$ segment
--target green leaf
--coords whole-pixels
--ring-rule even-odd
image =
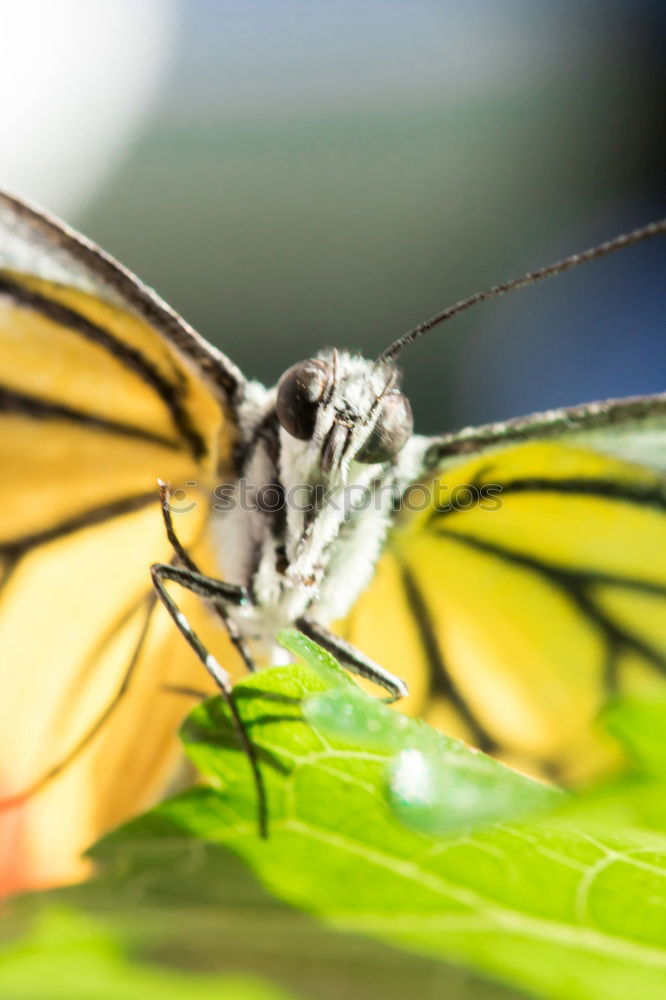
[[[395,816],[408,826],[425,833],[466,833],[507,816],[513,817],[555,805],[563,795],[553,788],[527,779],[480,752],[469,748],[422,723],[395,712],[355,687],[322,691],[303,699],[302,709],[304,717],[320,735],[386,756],[385,777],[387,800]]]
[[[330,654],[295,630],[284,630],[278,637],[283,645],[314,671],[326,688],[302,698],[302,716],[320,736],[386,755],[385,777],[387,798],[394,814],[406,825],[426,833],[445,833],[466,832],[507,816],[513,817],[557,804],[562,794],[553,788],[526,779],[487,756],[419,722],[394,711],[355,685]]]
[[[72,1000],[79,997],[88,1000],[189,1000],[194,995],[199,1000],[294,1000],[293,996],[256,977],[240,976],[200,975],[150,966],[139,967],[127,957],[106,926],[70,910],[55,909],[44,913],[18,945],[0,948],[0,992],[4,1000]]]
[[[403,1000],[412,991],[425,998],[451,997],[457,1000],[519,1000],[515,992],[432,958],[410,954],[378,940],[333,929],[307,914],[281,902],[262,888],[246,865],[226,849],[175,829],[172,823],[153,812],[137,822],[135,834],[120,834],[109,865],[95,880],[76,887],[23,897],[0,909],[0,997],[11,1000],[148,1000],[154,982],[161,986],[167,974],[177,997],[208,1000],[210,983],[220,983],[220,999],[247,1000],[247,991],[271,988],[289,1000],[343,1000],[360,995],[366,1000]],[[172,1000],[166,990],[159,1000]]]
[[[303,663],[328,687],[353,687],[354,683],[350,676],[330,653],[318,645],[296,629],[282,629],[276,637],[281,645]]]
[[[317,657],[316,671],[300,666],[264,671],[236,687],[236,698],[257,749],[269,797],[270,838],[262,841],[257,834],[256,791],[224,706],[216,699],[197,708],[182,731],[188,751],[209,781],[174,798],[105,839],[94,852],[104,866],[98,878],[82,886],[18,900],[0,922],[0,993],[11,1000],[137,998],[182,996],[289,997],[293,1000],[334,1000],[362,994],[368,1000],[402,1000],[407,993],[467,1000],[516,1000],[515,989],[562,1000],[614,1000],[634,994],[644,1000],[663,997],[666,985],[666,801],[661,734],[666,723],[666,701],[630,702],[614,707],[610,723],[631,749],[635,763],[629,774],[579,797],[563,797],[359,693],[315,647],[291,635],[285,641],[308,662]],[[499,978],[513,987],[488,984],[478,974]],[[415,753],[426,776],[405,763]],[[452,968],[449,959],[477,972]]]
[[[109,861],[96,879],[80,886],[22,898],[0,912],[0,996],[26,998],[57,1000],[95,1000],[113,996],[115,1000],[143,1000],[162,987],[165,969],[174,988],[163,996],[208,997],[208,986],[219,981],[220,997],[231,995],[240,1000],[269,985],[292,1000],[341,1000],[361,994],[366,1000],[402,1000],[413,989],[424,997],[454,997],[458,1000],[518,1000],[515,991],[428,956],[409,953],[386,942],[329,926],[265,890],[242,861],[222,844],[206,839],[210,809],[197,803],[202,795],[213,809],[222,807],[222,798],[216,790],[197,788],[184,794],[179,801],[184,808],[191,801],[190,822],[178,827],[166,811],[155,810],[118,832],[99,847],[96,855]],[[235,737],[219,704],[212,702],[188,723],[194,753],[202,736],[201,750],[220,756],[207,742],[228,748],[234,761],[233,797],[247,797],[249,837],[256,838],[255,794],[244,759],[237,753]],[[294,686],[282,685],[261,695],[266,712],[261,724],[295,716],[301,728],[299,671]],[[341,682],[334,662],[331,673],[308,674],[311,691]],[[245,715],[251,699],[258,707],[257,693],[241,686],[238,695]],[[50,992],[52,974],[63,986]],[[210,717],[219,718],[220,726],[208,727]],[[310,654],[305,644],[298,650]]]
[[[660,690],[654,692],[650,699],[628,698],[610,706],[605,712],[607,728],[623,742],[639,769],[666,778],[666,694]]]
[[[454,959],[543,996],[571,1000],[624,1000],[630,992],[646,1000],[663,997],[666,986],[666,834],[644,803],[652,795],[664,801],[664,784],[645,775],[633,776],[585,799],[569,801],[554,815],[513,819],[528,803],[544,805],[541,786],[490,761],[483,781],[492,773],[498,786],[507,783],[504,822],[446,839],[399,823],[386,797],[386,773],[399,749],[440,746],[444,761],[464,761],[468,782],[476,783],[479,755],[415,722],[403,723],[395,712],[395,733],[387,735],[387,708],[366,698],[363,710],[370,713],[364,724],[315,729],[303,719],[302,702],[328,689],[321,677],[300,666],[262,671],[236,687],[238,703],[258,752],[269,800],[270,836],[264,841],[257,834],[255,791],[223,705],[215,699],[194,710],[182,732],[188,752],[213,786],[195,788],[166,803],[101,843],[96,856],[109,860],[148,855],[171,838],[205,840],[242,858],[272,895],[346,932],[356,931],[427,957]],[[381,738],[376,746],[367,740],[374,711]],[[607,816],[620,814],[624,823],[607,823]]]

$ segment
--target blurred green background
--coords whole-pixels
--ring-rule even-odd
[[[147,280],[203,334],[223,348],[248,374],[272,383],[291,362],[333,343],[374,354],[405,329],[464,295],[663,214],[664,78],[663,48],[666,6],[656,0],[476,0],[331,0],[324,4],[303,0],[98,0],[60,0],[55,18],[46,2],[29,1],[9,16],[9,47],[24,86],[3,87],[21,129],[2,127],[0,181],[58,211]],[[561,404],[665,389],[663,243],[655,242],[473,311],[404,354],[403,364],[420,431],[433,432]]]

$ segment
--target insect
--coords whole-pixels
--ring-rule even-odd
[[[67,226],[7,194],[0,199],[0,452],[5,486],[0,518],[0,741],[0,887],[7,889],[64,881],[77,875],[80,849],[162,789],[173,762],[184,691],[219,688],[231,705],[250,756],[252,751],[233,703],[231,677],[277,660],[276,631],[293,624],[354,671],[445,730],[524,768],[564,779],[591,772],[612,752],[593,722],[611,694],[649,683],[666,669],[666,395],[592,404],[434,438],[416,435],[395,360],[422,334],[471,305],[666,231],[664,220],[462,301],[403,336],[373,361],[332,348],[288,367],[275,388],[267,389],[245,376],[125,269]],[[175,642],[174,624],[188,642]]]

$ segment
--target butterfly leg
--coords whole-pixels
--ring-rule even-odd
[[[384,701],[391,703],[407,696],[409,692],[407,686],[403,680],[385,669],[342,638],[332,633],[322,626],[302,616],[296,622],[296,627],[308,637],[340,660],[349,671],[367,679],[388,691],[389,695]]]
[[[165,585],[167,581],[176,582],[188,590],[222,607],[222,602],[240,604],[245,598],[242,589],[207,577],[197,572],[167,564],[158,563],[151,566],[151,576],[158,595],[175,624],[216,684],[229,709],[241,746],[247,757],[252,771],[257,794],[260,836],[267,837],[267,807],[265,790],[254,747],[248,735],[234,699],[230,676],[204,645],[168,592]]]
[[[256,665],[236,624],[227,612],[228,604],[241,605],[246,599],[244,588],[219,581],[210,581],[220,587],[217,598],[212,600],[212,604],[225,626],[230,640],[241,657],[248,672],[255,672]],[[173,548],[177,563],[202,579],[207,579],[179,540],[173,524],[170,499],[170,487],[168,483],[158,479],[162,515],[168,540]]]

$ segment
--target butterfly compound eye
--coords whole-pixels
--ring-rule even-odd
[[[356,460],[367,464],[387,461],[395,457],[407,442],[413,432],[413,418],[410,403],[402,393],[390,393],[384,399],[381,411],[375,426],[356,456]]]
[[[320,360],[311,359],[296,364],[289,368],[279,379],[276,403],[276,413],[281,426],[291,435],[300,440],[309,440],[312,436],[315,425],[318,405],[322,398],[328,382],[329,374],[328,366]]]

